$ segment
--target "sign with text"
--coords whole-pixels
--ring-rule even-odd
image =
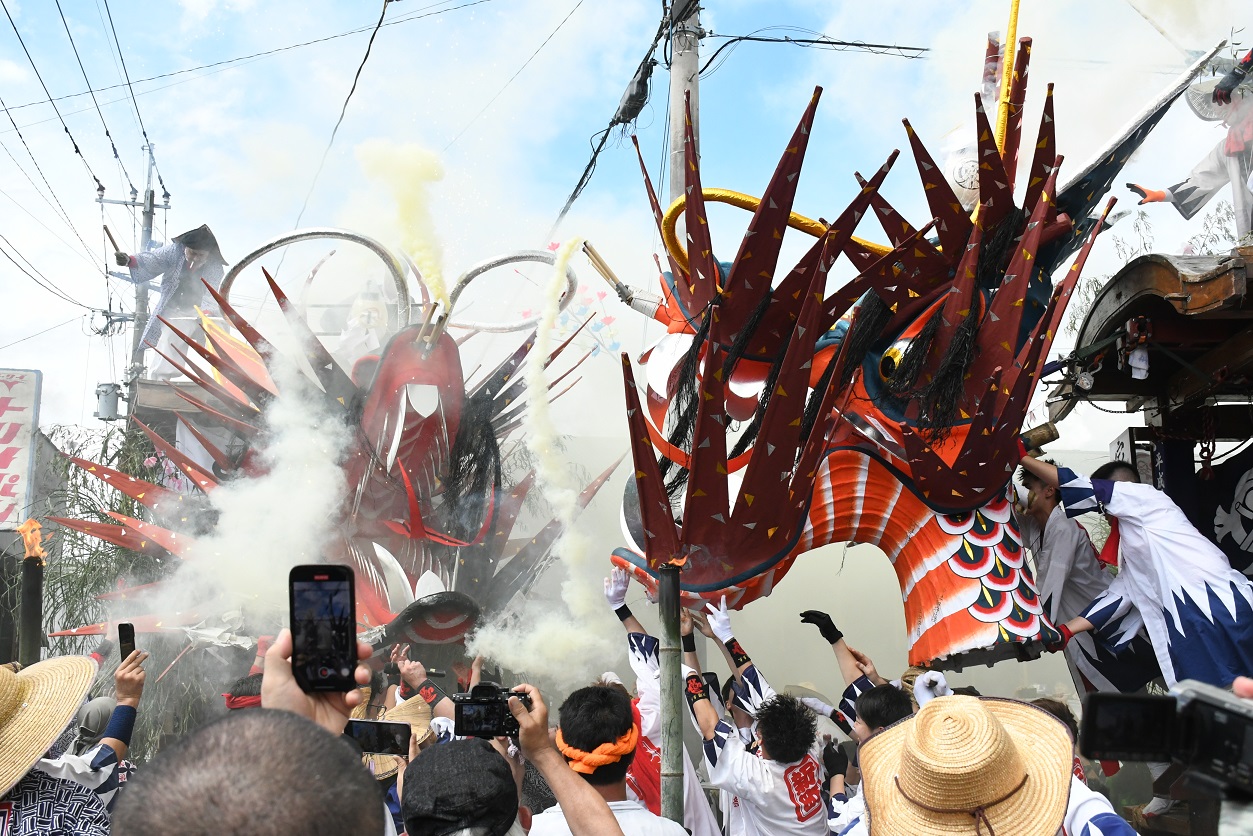
[[[29,516],[34,478],[34,434],[37,429],[42,379],[42,372],[31,370],[0,369],[0,530],[14,530]]]

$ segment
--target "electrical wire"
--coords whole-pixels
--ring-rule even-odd
[[[35,74],[62,126],[65,133],[72,144],[74,152],[79,157],[90,176],[96,184],[98,194],[103,195],[105,188],[99,179],[95,175],[64,120],[58,108],[52,101],[52,96],[37,67],[8,9],[6,0],[0,0],[0,5],[9,21],[18,40]]]
[[[127,89],[131,99],[141,133],[150,151],[152,145],[145,128],[135,95],[123,54],[111,14],[108,0],[103,0],[106,14],[123,72]],[[159,168],[155,163],[155,158],[153,158],[153,165],[158,178],[158,182],[162,189],[164,202],[168,202],[170,195],[165,185]],[[88,85],[90,90],[90,81]]]
[[[46,224],[40,219],[32,213],[20,202],[2,189],[0,189],[0,196],[4,197],[13,203],[47,231],[55,238],[77,256],[87,261],[95,268],[96,264],[93,259],[89,258],[68,242],[62,238]]]
[[[0,345],[0,351],[9,348],[62,327],[70,323],[81,319],[83,315],[76,315],[76,316],[58,324],[4,345]]]
[[[363,56],[354,75],[351,86],[344,100],[339,114],[321,158],[293,228],[298,228],[316,187],[319,178],[345,116],[348,105],[356,89],[366,63],[371,53],[372,47],[376,37],[383,24],[389,0],[383,0],[382,9],[378,20],[371,34]]]
[[[33,154],[28,143],[18,127],[2,97],[0,97],[0,109],[3,109],[13,128],[45,185],[59,212],[59,217],[74,233],[88,254],[92,252],[74,225],[70,217]],[[48,199],[35,187],[36,192],[47,201]]]
[[[470,128],[495,102],[547,45],[584,2],[584,0],[579,0],[576,4],[511,77],[504,84],[496,93],[466,124],[441,150],[446,151],[462,137]]]
[[[29,269],[21,263],[11,254],[0,246],[0,254],[6,258],[33,282],[46,291],[69,303],[92,311],[91,307],[73,298],[45,276],[4,236],[0,233],[0,239],[20,258],[29,265]]]
[[[135,85],[208,69],[228,67],[233,64],[255,60],[287,51],[315,45],[368,31],[374,27],[367,25],[331,35],[272,49],[133,80]],[[423,14],[421,13],[450,1],[441,1],[404,14],[384,23],[383,28],[436,16],[488,3],[496,0],[472,0],[459,5]],[[12,107],[16,110],[85,95],[89,92],[103,92],[128,86],[125,82],[78,93],[68,94],[60,97],[28,102]]]
[[[92,91],[91,96],[93,104],[101,122],[106,137],[109,141],[115,159],[121,170],[127,185],[132,194],[138,193],[122,161],[94,93]],[[59,0],[54,0],[61,20],[79,67],[89,91],[92,86],[76,46]]]
[[[816,36],[810,38],[770,37],[760,36],[760,32],[782,29],[786,27],[765,27],[747,35],[737,36],[716,35],[709,32],[706,37],[728,39],[712,53],[700,70],[701,75],[711,72],[710,68],[723,52],[732,49],[741,42],[781,43],[810,48],[822,48],[837,51],[855,51],[913,59],[921,58],[930,51],[928,48],[841,40],[832,38],[824,34],[807,30],[800,30]]]

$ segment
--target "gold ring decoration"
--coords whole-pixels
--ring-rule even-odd
[[[686,194],[678,198],[665,212],[662,222],[662,233],[664,245],[673,259],[685,272],[689,270],[688,254],[677,235],[677,224],[679,216],[685,210]],[[762,201],[758,198],[732,190],[719,188],[702,188],[704,201],[728,204],[754,213]],[[827,230],[827,225],[791,211],[788,220],[788,226],[815,237],[821,237]],[[892,247],[853,237],[853,242],[880,256],[891,253]]]

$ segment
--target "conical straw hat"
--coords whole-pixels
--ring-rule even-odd
[[[0,666],[0,797],[8,792],[30,769],[65,729],[83,701],[95,676],[97,664],[88,657],[68,656],[48,659],[25,668],[15,674],[7,668]]]

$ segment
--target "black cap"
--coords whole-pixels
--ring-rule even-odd
[[[468,828],[483,828],[484,836],[504,836],[514,824],[518,809],[517,789],[509,763],[489,742],[479,739],[466,739],[433,746],[420,754],[405,770],[402,812],[408,836],[443,836]]]
[[[211,259],[224,265],[229,264],[222,255],[216,238],[210,228],[206,224],[176,236],[172,240],[190,249],[207,251]]]

